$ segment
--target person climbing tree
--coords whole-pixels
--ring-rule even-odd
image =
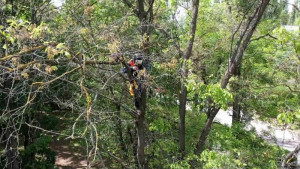
[[[129,68],[130,73],[132,77],[132,79],[130,82],[129,87],[129,91],[131,95],[135,97],[134,100],[134,104],[137,109],[138,106],[137,97],[140,97],[142,90],[143,86],[144,88],[144,83],[143,83],[146,79],[147,71],[147,67],[149,67],[149,65],[145,62],[144,57],[142,54],[138,53],[139,54],[135,54],[135,55],[127,64]],[[126,67],[124,67],[122,71],[123,73],[127,73],[128,71]]]

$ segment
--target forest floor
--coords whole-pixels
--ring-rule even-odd
[[[252,121],[250,121],[246,127],[247,130],[254,128],[257,134],[264,139],[270,143],[275,144],[289,151],[294,150],[296,146],[300,144],[300,130],[293,130],[273,125],[267,122],[262,121],[255,117]],[[79,145],[74,144],[75,141],[70,139],[67,140],[63,139],[57,140],[59,139],[55,138],[51,145],[52,150],[53,150],[57,153],[55,165],[57,169],[82,169],[87,167],[87,161],[85,157],[86,153],[83,148],[80,148]],[[216,117],[215,121],[228,126],[231,126],[231,122],[232,118],[230,111],[231,110],[225,111],[221,109]],[[300,154],[298,154],[298,164],[300,164]]]
[[[56,158],[55,165],[57,169],[82,169],[87,167],[87,161],[85,157],[85,153],[83,149],[77,147],[76,144],[74,145],[69,138],[68,140],[62,139],[58,140],[57,138],[54,138],[54,140],[50,146],[51,146],[51,149],[57,153]]]
[[[54,169],[83,169],[87,168],[87,164],[85,147],[79,144],[81,140],[75,139],[67,139],[55,136],[53,139],[52,143],[50,145],[51,149],[57,153],[56,158],[55,165]],[[67,113],[60,113],[58,112],[55,116],[59,118],[58,123],[56,127],[57,128],[61,130],[67,130],[67,126],[65,124],[72,120],[69,118]]]

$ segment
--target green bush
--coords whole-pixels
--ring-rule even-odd
[[[49,148],[49,144],[50,144],[52,140],[51,136],[47,136],[45,135],[36,139],[33,144],[30,144],[22,153],[21,151],[22,164],[22,168],[29,169],[46,169],[53,168],[54,166],[56,153]]]

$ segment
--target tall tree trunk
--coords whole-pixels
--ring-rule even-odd
[[[7,165],[7,169],[19,169],[20,167],[21,161],[19,156],[18,147],[18,141],[17,137],[19,137],[15,134],[18,132],[15,132],[13,124],[10,120],[9,122],[5,132],[6,146],[6,155]]]
[[[206,122],[205,126],[202,131],[201,135],[198,142],[196,146],[195,152],[193,152],[197,155],[200,155],[203,151],[204,150],[205,142],[210,131],[212,126],[213,120],[214,118],[211,117],[215,117],[218,112],[221,109],[217,107],[213,107],[208,110],[209,117]]]
[[[197,25],[198,12],[199,4],[199,0],[193,0],[192,3],[192,19],[191,24],[190,37],[188,45],[184,53],[181,80],[181,90],[179,96],[179,153],[181,154],[181,158],[184,158],[185,154],[185,119],[186,113],[187,93],[187,89],[184,83],[188,75],[188,71],[186,67],[186,63],[188,59],[190,59],[192,52],[195,36],[196,29]]]
[[[19,132],[15,125],[16,125],[17,121],[15,121],[14,113],[13,111],[9,113],[5,116],[9,116],[5,128],[1,130],[4,131],[5,145],[5,151],[6,159],[7,169],[19,169],[20,167],[21,162],[18,149],[19,142],[18,141],[18,132]],[[0,111],[4,114],[9,111],[14,109],[14,105],[12,101],[12,97],[14,97],[9,95],[9,93],[2,93],[3,99],[4,99],[3,104],[5,106],[1,107],[4,109]],[[12,79],[8,79],[4,82],[3,89],[5,90],[10,91],[13,86],[13,81]]]
[[[136,123],[138,141],[137,148],[137,157],[139,165],[139,168],[146,169],[148,168],[148,164],[146,160],[146,155],[144,150],[146,145],[145,131],[145,127],[143,123],[144,123],[145,119],[147,98],[146,93],[146,86],[143,84],[137,84],[142,86],[140,88],[141,91],[136,90],[134,91],[135,99],[137,105],[136,110],[137,108],[136,115],[136,120],[135,125]],[[136,0],[136,7],[134,7],[130,0],[123,0],[123,3],[133,10],[133,11],[138,18],[140,23],[140,27],[142,38],[143,49],[142,49],[145,53],[150,54],[150,39],[151,29],[150,29],[153,22],[153,5],[155,0]],[[134,78],[130,74],[128,71],[128,76],[131,82],[133,82]],[[145,11],[145,7],[147,1],[149,8]]]
[[[232,124],[238,122],[240,122],[241,114],[241,106],[240,104],[242,100],[239,91],[241,88],[241,83],[240,83],[242,79],[241,78],[241,66],[239,66],[234,74],[237,78],[237,81],[232,84],[233,94],[233,108],[232,113],[233,111],[232,118]]]
[[[117,113],[116,126],[117,134],[119,138],[119,142],[121,147],[122,152],[124,155],[123,154],[124,159],[127,159],[128,158],[127,154],[128,156],[128,152],[123,138],[122,126],[121,115],[121,108],[120,104],[116,104]]]
[[[148,163],[146,158],[145,149],[146,144],[145,129],[144,123],[145,119],[146,111],[147,96],[146,87],[144,84],[139,84],[137,85],[141,85],[141,91],[135,91],[135,98],[137,102],[138,108],[137,106],[137,111],[136,124],[138,140],[137,149],[137,158],[139,163],[139,167],[142,169],[148,169]],[[150,26],[153,22],[153,6],[154,0],[150,0],[148,1],[149,5],[149,7],[146,11],[145,8],[146,0],[137,0],[137,15],[139,19],[141,31],[142,38],[143,50],[146,54],[150,54],[150,35],[151,33]]]
[[[133,133],[131,129],[128,125],[127,130],[127,132],[129,136],[130,142],[132,146],[132,151],[136,167],[137,168],[139,168],[139,165],[137,157],[137,140],[135,139],[136,137],[136,130],[133,131]]]
[[[233,111],[232,118],[232,124],[238,122],[240,122],[241,116],[241,107],[240,102],[241,100],[239,94],[235,93],[233,97],[233,108],[232,113]]]
[[[183,81],[181,84],[181,92],[179,98],[179,153],[181,153],[182,158],[184,157],[185,153],[185,119],[186,111],[187,93],[187,89]]]
[[[243,32],[238,41],[234,54],[231,58],[229,64],[228,69],[225,74],[221,82],[221,86],[224,90],[227,87],[229,80],[233,75],[236,70],[238,69],[241,64],[242,59],[244,52],[248,46],[248,45],[253,34],[258,24],[261,19],[264,12],[269,3],[270,0],[262,0],[252,16],[248,19],[247,25],[243,31]],[[197,145],[194,151],[196,155],[200,155],[203,152],[205,144],[207,137],[210,132],[213,120],[220,109],[220,107],[216,105],[214,105],[209,108],[209,116],[207,119],[206,124],[200,135]],[[196,164],[193,160],[192,165]]]
[[[23,127],[24,131],[24,149],[27,150],[29,145],[31,145],[33,142],[34,132],[31,130],[30,129],[28,125],[24,124],[23,123],[24,129]],[[25,116],[25,122],[28,124],[30,124],[31,120],[31,115],[27,114],[23,115]],[[31,158],[27,158],[31,161],[30,162],[26,161],[29,163],[33,163],[34,162],[35,154],[34,152],[31,152],[30,155]]]
[[[137,98],[138,106],[136,122],[137,132],[138,139],[137,150],[137,158],[139,163],[139,167],[142,169],[148,169],[148,164],[146,160],[145,152],[144,152],[146,144],[145,139],[146,141],[145,134],[145,130],[144,123],[146,111],[146,89],[143,87],[142,89],[141,96]]]

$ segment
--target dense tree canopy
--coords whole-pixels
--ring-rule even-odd
[[[69,146],[81,151],[87,163],[86,168],[242,168],[296,168],[295,155],[300,151],[300,145],[291,153],[278,146],[268,143],[253,130],[246,130],[247,123],[254,118],[276,125],[296,130],[300,123],[300,28],[299,1],[267,0],[124,0],[117,1],[101,0],[66,0],[62,6],[57,7],[49,0],[2,0],[0,4],[0,104],[1,153],[0,167],[9,169],[26,168],[54,168],[57,152],[50,146],[54,143],[68,141]],[[232,109],[232,127],[213,122],[220,109]]]

